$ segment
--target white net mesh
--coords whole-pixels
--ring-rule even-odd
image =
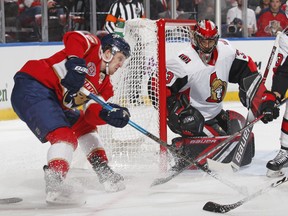
[[[109,101],[128,108],[131,114],[131,120],[155,136],[159,137],[159,116],[161,112],[158,105],[157,97],[149,97],[148,89],[156,89],[156,95],[163,93],[163,91],[157,92],[159,88],[158,77],[159,73],[158,66],[158,56],[165,52],[162,50],[158,51],[158,38],[157,34],[158,30],[156,21],[144,19],[134,19],[136,20],[127,21],[125,25],[125,38],[131,47],[131,56],[124,66],[111,77],[114,88],[115,94]],[[120,129],[107,125],[99,127],[99,132],[105,142],[105,149],[111,164],[116,167],[131,169],[135,168],[139,170],[147,168],[150,170],[159,168],[159,152],[160,146],[154,141],[129,125],[124,128]],[[180,23],[173,23],[173,26],[166,25],[166,55],[168,59],[170,53],[178,50],[190,44],[190,27],[184,26]],[[149,82],[153,76],[153,82]]]

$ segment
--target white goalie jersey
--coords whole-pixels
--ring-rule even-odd
[[[167,69],[167,87],[173,89],[176,84],[179,91],[189,93],[191,105],[200,111],[206,121],[214,118],[220,112],[223,107],[222,102],[226,93],[229,80],[233,74],[230,74],[231,71],[236,71],[235,68],[241,66],[243,69],[243,64],[248,66],[249,57],[233,48],[228,41],[221,39],[218,42],[217,47],[213,52],[211,60],[206,64],[202,61],[194,47],[190,46],[183,50],[174,54],[166,63]],[[233,64],[236,58],[238,64]],[[238,73],[242,73],[240,69]],[[232,70],[232,63],[234,68]]]
[[[285,31],[281,32],[279,38],[279,45],[278,49],[277,58],[273,67],[274,77],[273,75],[272,91],[280,93],[281,97],[283,98],[287,90],[288,86],[288,75],[287,77],[288,71],[288,26]]]
[[[287,26],[286,33],[286,34],[283,32],[280,33],[279,44],[279,49],[278,54],[279,52],[282,56],[283,54],[283,58],[286,59],[288,55],[288,34],[287,36],[288,32],[288,28]],[[283,61],[282,63],[284,63]]]

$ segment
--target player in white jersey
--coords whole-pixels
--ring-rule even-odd
[[[279,50],[277,56],[277,60],[275,64],[273,69],[274,73],[272,84],[272,91],[278,96],[279,100],[284,98],[288,87],[288,27],[280,34],[279,43]],[[284,166],[288,163],[288,102],[286,102],[286,109],[283,117],[281,129],[281,133],[280,140],[281,148],[279,152],[273,160],[268,161],[266,167],[268,168],[267,173],[267,177],[277,177],[283,175],[282,168]]]
[[[201,20],[195,25],[195,29],[192,32],[192,45],[174,54],[171,58],[167,59],[166,65],[167,69],[167,90],[168,94],[167,103],[167,113],[168,125],[172,131],[179,134],[183,137],[195,137],[204,136],[208,137],[223,136],[231,134],[243,127],[244,121],[242,115],[231,110],[227,111],[223,110],[223,100],[227,90],[228,83],[235,83],[239,85],[239,97],[244,106],[250,108],[255,116],[265,114],[261,120],[265,123],[271,121],[279,116],[279,109],[274,107],[276,100],[276,96],[273,92],[267,91],[262,83],[256,96],[250,95],[251,90],[258,88],[252,84],[256,79],[261,80],[261,74],[258,73],[256,65],[251,58],[240,51],[232,47],[228,40],[219,39],[218,28],[211,20]],[[177,170],[185,165],[185,161],[181,159],[176,164],[175,169]]]

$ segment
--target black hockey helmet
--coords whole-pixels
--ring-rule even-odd
[[[112,54],[115,55],[117,51],[118,52],[122,52],[126,57],[126,58],[130,57],[130,46],[123,38],[118,35],[114,33],[110,33],[112,34],[108,34],[101,39],[101,43],[103,52],[104,52],[108,49],[111,49]]]

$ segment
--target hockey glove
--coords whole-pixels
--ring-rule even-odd
[[[65,64],[66,70],[67,68],[67,73],[65,77],[61,80],[61,84],[66,88],[68,89],[71,94],[77,93],[84,84],[86,75],[88,71],[86,64],[84,59],[80,58],[72,57],[74,58],[69,58]]]
[[[204,118],[200,112],[196,109],[190,105],[189,101],[186,95],[182,94],[179,97],[175,96],[170,96],[167,100],[167,108],[168,112],[167,121],[169,127],[173,132],[181,135],[182,136],[192,136],[200,134],[202,132],[204,125]]]
[[[129,110],[128,109],[124,107],[120,107],[119,105],[111,103],[107,103],[113,108],[111,111],[104,109],[101,110],[99,114],[100,118],[101,118],[109,124],[115,127],[121,128],[125,127],[128,123],[130,116]]]
[[[266,123],[270,122],[279,117],[279,108],[274,106],[278,103],[278,100],[276,96],[273,92],[269,91],[266,90],[263,94],[262,97],[262,102],[260,106],[260,114],[262,114],[264,115],[261,120],[262,122],[266,124]]]

